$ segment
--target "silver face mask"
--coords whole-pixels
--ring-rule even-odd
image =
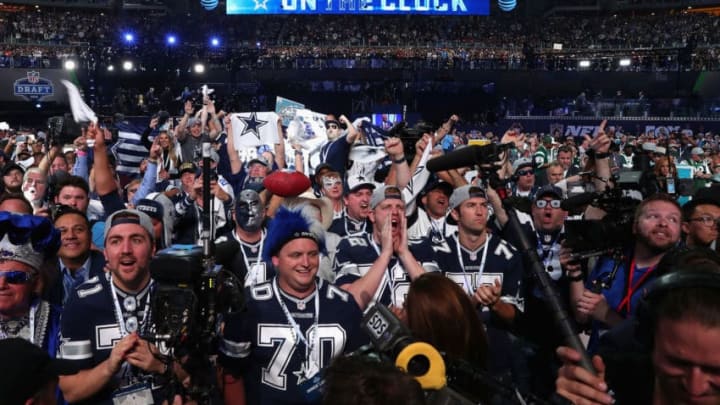
[[[244,190],[239,194],[236,209],[236,217],[237,223],[244,231],[253,232],[261,228],[264,218],[264,211],[258,192],[251,190]]]

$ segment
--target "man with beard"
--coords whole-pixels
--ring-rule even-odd
[[[234,213],[235,228],[229,236],[224,236],[216,240],[216,250],[218,258],[218,262],[222,264],[244,280],[246,286],[252,286],[269,280],[273,275],[267,263],[263,261],[261,256],[265,240],[265,234],[264,223],[266,210],[260,195],[254,190],[246,189],[239,193]]]
[[[633,230],[636,240],[631,250],[624,255],[624,259],[618,264],[612,257],[604,256],[600,258],[588,278],[588,282],[584,284],[580,264],[569,261],[566,252],[562,253],[561,263],[568,278],[571,282],[571,301],[574,305],[576,319],[581,323],[592,321],[592,333],[588,347],[589,352],[594,352],[601,331],[615,326],[634,313],[645,285],[655,278],[654,270],[664,255],[679,242],[681,234],[680,230],[682,216],[680,207],[676,200],[667,194],[659,193],[646,198],[636,209]],[[613,269],[617,265],[617,271],[613,275]]]
[[[20,193],[24,174],[24,169],[16,163],[11,163],[4,166],[2,171],[2,175],[3,185],[6,192]]]
[[[338,244],[334,269],[337,274],[336,284],[352,294],[360,307],[365,308],[372,300],[384,305],[402,306],[410,285],[410,281],[427,271],[439,271],[429,240],[422,239],[416,240],[408,239],[405,212],[405,204],[401,190],[397,186],[384,185],[373,190],[369,205],[372,210],[368,217],[373,225],[372,231],[346,236]]]
[[[168,365],[158,358],[157,347],[140,337],[151,330],[152,317],[150,303],[153,292],[153,281],[150,275],[149,264],[155,250],[153,240],[154,231],[151,220],[146,214],[136,210],[119,210],[106,219],[104,233],[106,266],[107,272],[84,283],[75,289],[65,305],[61,328],[63,342],[60,349],[61,358],[73,361],[81,371],[76,375],[60,377],[60,386],[66,400],[71,403],[124,403],[133,396],[141,403],[159,403],[162,384],[161,377],[168,369]]]

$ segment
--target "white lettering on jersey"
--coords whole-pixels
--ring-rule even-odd
[[[112,349],[118,341],[119,342],[122,338],[120,328],[118,324],[109,324],[105,325],[98,325],[95,327],[96,337],[96,350],[105,350]]]

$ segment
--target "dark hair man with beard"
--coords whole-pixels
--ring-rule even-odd
[[[680,230],[682,218],[681,209],[677,201],[667,194],[658,193],[645,199],[636,210],[633,227],[635,242],[631,250],[627,251],[621,262],[617,263],[612,257],[604,256],[600,258],[584,284],[579,264],[568,263],[568,252],[561,253],[561,262],[571,281],[571,302],[575,304],[574,310],[578,322],[592,321],[592,333],[588,348],[591,353],[596,346],[601,330],[613,327],[634,313],[645,286],[655,278],[654,271],[662,257],[679,242],[681,234]],[[606,285],[601,291],[593,290],[594,286],[599,283]],[[618,265],[617,272],[612,276],[616,263]]]

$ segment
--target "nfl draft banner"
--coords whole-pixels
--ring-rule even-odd
[[[26,72],[26,77],[15,80],[13,87],[13,95],[24,98],[29,101],[41,101],[45,98],[54,95],[54,86],[53,82],[45,78],[41,77],[39,71],[31,70]]]
[[[489,0],[484,0],[227,0],[226,14],[230,15],[235,14],[412,14],[435,15],[489,15]]]
[[[67,71],[60,69],[0,69],[0,101],[7,102],[56,102],[60,104],[68,104],[67,92],[64,86],[60,85],[60,80],[64,79],[69,80],[71,79]]]

